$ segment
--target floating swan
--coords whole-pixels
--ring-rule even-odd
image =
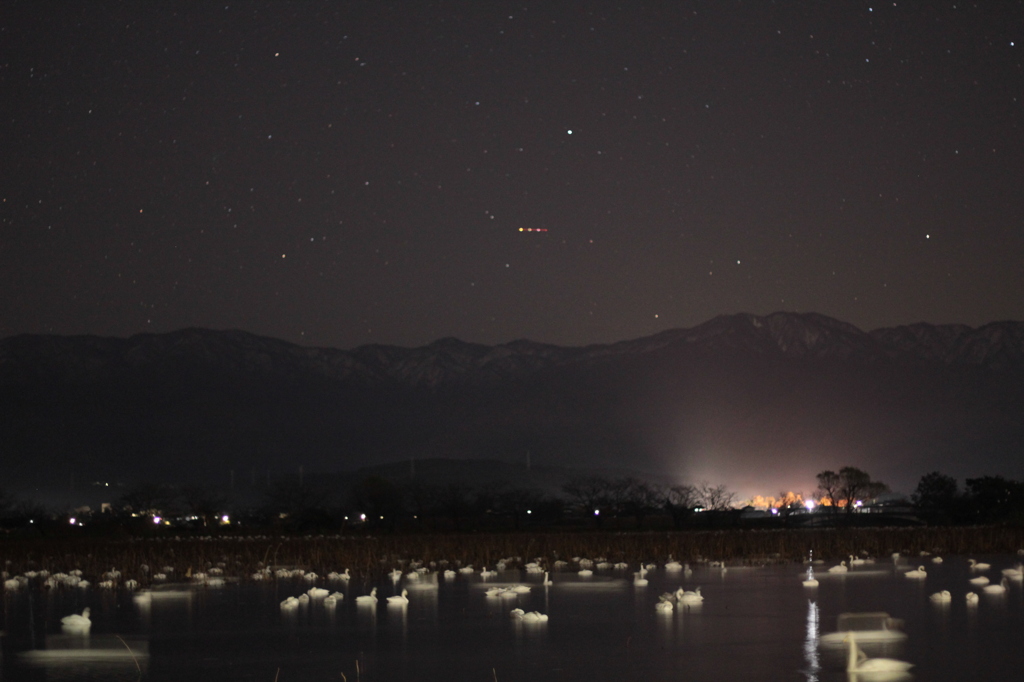
[[[979,597],[977,593],[973,592],[968,592],[965,596],[965,601],[968,606],[977,606],[979,601]]]
[[[306,593],[313,599],[324,599],[330,595],[330,591],[324,588],[312,587]]]
[[[845,560],[838,565],[829,568],[828,571],[830,573],[845,573],[849,570],[846,564]]]
[[[670,559],[665,565],[665,570],[667,571],[674,572],[682,570],[683,566],[677,561],[671,559],[671,556]]]
[[[578,575],[581,577],[589,577],[593,575],[593,571],[589,569],[583,569],[578,571]]]
[[[969,579],[969,583],[973,585],[980,586],[988,585],[990,582],[990,578],[983,576],[979,576],[974,578]]]
[[[646,576],[646,569],[641,565],[640,571],[635,574],[634,583],[635,586],[643,587],[648,585],[648,581],[645,576]]]
[[[907,672],[913,665],[907,662],[888,658],[868,658],[856,644],[854,633],[850,632],[846,637],[848,644],[847,672],[853,673]]]
[[[553,583],[549,577],[549,573],[548,572],[544,572],[544,578],[542,584],[545,586],[551,586]]]
[[[387,599],[387,603],[390,605],[406,605],[409,603],[408,594],[408,590],[403,589],[401,595],[389,596]]]
[[[938,564],[942,564],[943,560],[941,556],[936,556],[931,559],[932,563]]]
[[[674,610],[674,605],[671,600],[667,601],[663,600],[658,602],[655,606],[656,611],[662,613],[672,613]]]
[[[389,573],[389,576],[393,583],[397,584],[401,578],[402,578],[403,574],[401,570],[396,568]]]
[[[1024,579],[1024,565],[1019,563],[1013,568],[1002,569],[1002,574],[1006,577],[1012,580],[1019,580]]]
[[[281,609],[287,611],[298,609],[300,603],[297,597],[291,596],[282,601],[280,604]]]
[[[909,579],[925,579],[927,576],[924,566],[919,566],[917,569],[909,571],[905,573],[905,577]]]
[[[356,597],[356,604],[361,605],[375,605],[377,601],[376,593],[377,591],[375,586],[368,595],[364,595]]]
[[[930,595],[929,599],[934,603],[951,603],[951,593],[947,590],[943,590],[941,591]]]
[[[804,587],[813,588],[819,586],[819,582],[814,576],[813,572],[813,568],[809,567],[806,576],[802,583]]]
[[[982,588],[982,591],[987,594],[1000,595],[1005,593],[1007,589],[1008,580],[1004,577],[1001,583],[988,585]]]
[[[679,597],[679,602],[686,604],[698,604],[703,602],[703,598],[700,592],[701,588],[697,587],[694,591],[684,591]]]
[[[992,566],[988,563],[981,563],[977,562],[973,559],[969,559],[968,563],[971,570],[976,570],[980,571],[989,570]]]
[[[534,611],[532,612],[527,612],[522,615],[521,620],[525,623],[533,623],[548,622],[548,615]]]
[[[88,633],[91,627],[90,610],[87,606],[81,614],[73,614],[66,616],[61,619],[62,627],[66,632],[81,633],[83,634]]]
[[[337,603],[344,600],[344,594],[340,592],[334,592],[325,598],[323,602],[325,607],[330,608],[335,607]]]

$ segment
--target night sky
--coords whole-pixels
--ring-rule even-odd
[[[45,3],[33,0],[0,5],[0,338],[21,333],[127,335],[188,327],[237,328],[306,345],[348,348],[369,342],[417,346],[447,335],[490,344],[521,338],[570,345],[617,341],[738,312],[815,311],[870,329],[912,322],[980,324],[1024,315],[1024,3],[796,1],[622,2],[211,2]]]

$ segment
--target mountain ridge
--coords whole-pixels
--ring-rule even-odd
[[[761,494],[812,487],[816,471],[853,464],[904,488],[926,472],[940,469],[953,475],[1018,474],[1024,450],[1024,322],[1004,321],[976,327],[919,323],[868,331],[819,314],[723,315],[688,329],[672,329],[638,339],[567,348],[520,339],[493,346],[445,338],[417,348],[367,344],[350,350],[307,347],[242,331],[191,329],[121,338],[20,335],[0,340],[0,445],[6,480],[20,484],[60,476],[135,479],[226,479],[228,469],[338,471],[415,458],[488,458],[518,462],[528,450],[537,465],[620,467],[657,472],[679,480],[713,480]]]

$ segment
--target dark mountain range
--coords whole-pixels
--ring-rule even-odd
[[[194,329],[125,339],[23,335],[0,340],[0,487],[16,488],[61,480],[226,480],[230,469],[240,473],[339,471],[418,458],[493,459],[522,463],[528,451],[535,465],[617,467],[661,473],[681,480],[723,482],[742,493],[776,494],[781,489],[812,490],[816,471],[853,464],[905,491],[923,474],[936,469],[959,477],[992,474],[1021,477],[1024,466],[1024,322],[999,322],[979,327],[919,324],[866,332],[822,315],[778,313],[762,317],[745,314],[719,317],[701,325],[614,344],[569,349],[521,340],[493,347],[446,339],[413,349],[376,345],[347,350],[303,347],[242,332]]]

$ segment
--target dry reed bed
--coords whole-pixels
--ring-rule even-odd
[[[0,539],[0,563],[11,575],[31,570],[66,571],[79,568],[90,581],[115,567],[126,578],[135,578],[145,585],[152,574],[173,566],[172,580],[222,564],[225,575],[246,579],[263,566],[302,568],[322,575],[349,568],[355,578],[369,582],[378,580],[382,574],[409,561],[447,561],[454,566],[493,567],[500,558],[519,557],[524,562],[539,558],[548,564],[558,559],[603,557],[612,562],[625,561],[635,568],[641,561],[662,563],[671,556],[681,561],[722,560],[741,563],[796,562],[807,558],[812,549],[816,559],[839,559],[853,554],[887,558],[893,551],[911,557],[923,551],[947,555],[1014,553],[1024,545],[1024,527],[988,527],[743,530],[613,533],[605,532],[365,536],[169,538],[124,540],[45,539]]]

